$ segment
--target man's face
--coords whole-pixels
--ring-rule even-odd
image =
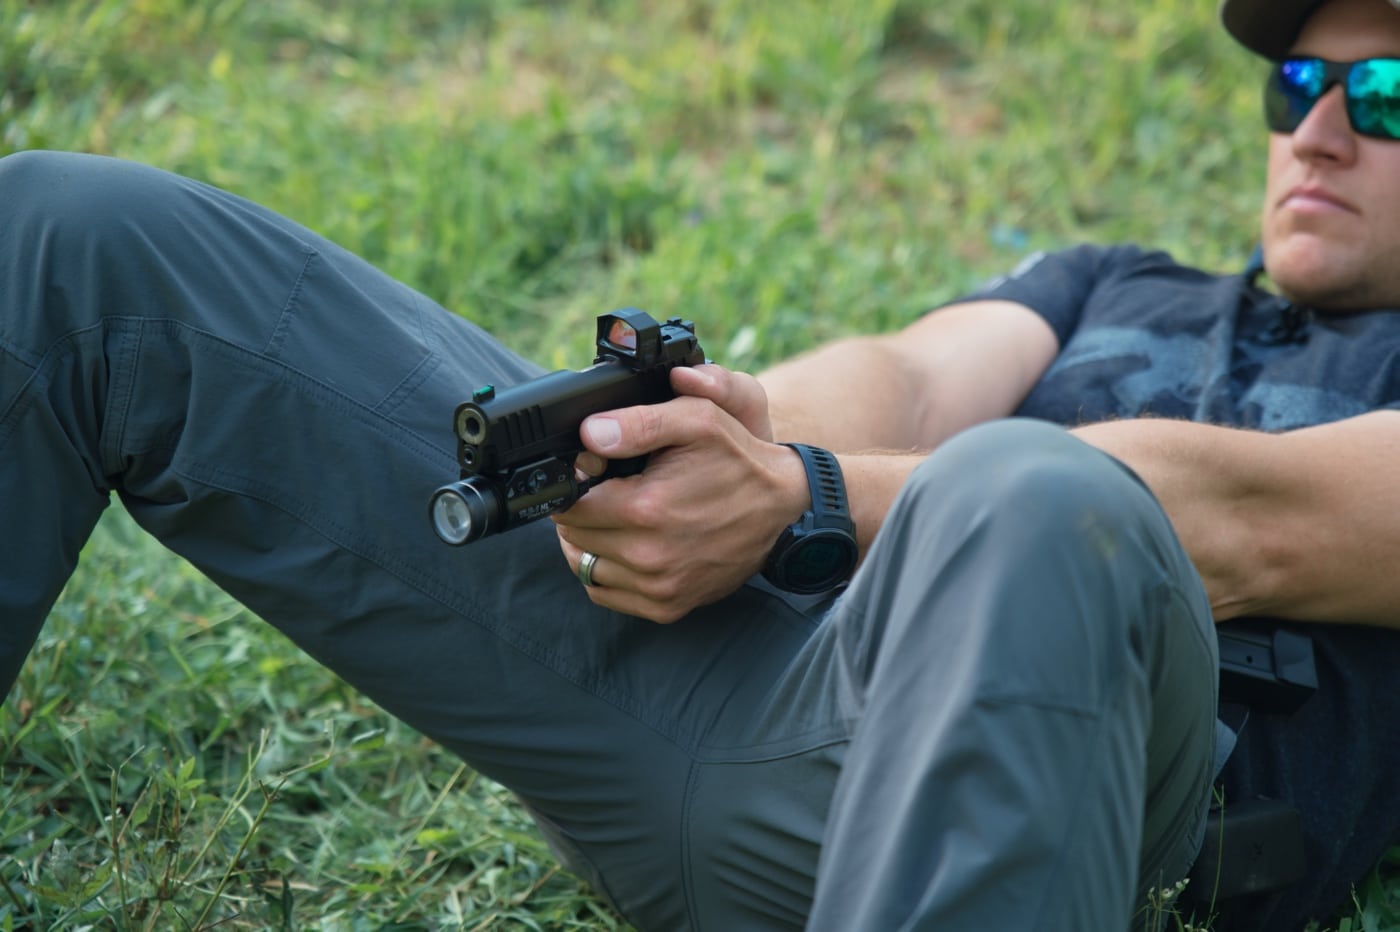
[[[1262,236],[1268,273],[1281,292],[1294,301],[1330,311],[1400,306],[1400,142],[1358,136],[1349,125],[1341,86],[1334,86],[1325,93],[1293,133],[1270,135],[1267,184],[1262,214]],[[1292,51],[1345,62],[1368,57],[1400,57],[1400,12],[1386,0],[1329,0],[1308,20]]]

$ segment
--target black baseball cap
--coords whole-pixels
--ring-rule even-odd
[[[1287,56],[1308,17],[1326,2],[1326,0],[1222,0],[1221,17],[1228,32],[1245,47],[1266,58],[1278,61]],[[1400,11],[1400,0],[1389,0],[1392,6]]]
[[[1307,19],[1326,0],[1222,0],[1221,17],[1228,32],[1245,47],[1266,58],[1277,61],[1286,57]]]

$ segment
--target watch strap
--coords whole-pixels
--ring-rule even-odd
[[[811,509],[816,527],[842,527],[853,531],[843,475],[836,457],[827,450],[801,443],[784,443],[795,451],[801,459],[807,476],[811,501]]]

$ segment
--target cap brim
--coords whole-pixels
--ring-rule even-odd
[[[1266,58],[1277,61],[1287,56],[1308,17],[1324,0],[1223,0],[1221,7],[1221,18],[1228,32],[1245,47]]]

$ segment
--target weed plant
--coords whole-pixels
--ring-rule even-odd
[[[1031,251],[1085,241],[1141,241],[1207,267],[1238,268],[1253,247],[1265,144],[1257,103],[1260,68],[1217,27],[1214,0],[1005,0],[357,0],[66,0],[0,0],[0,154],[27,148],[75,149],[132,158],[209,181],[255,199],[325,234],[553,368],[586,363],[595,313],[628,304],[696,319],[714,359],[749,370],[843,333],[893,327],[1009,268]],[[553,860],[510,797],[371,705],[110,510],[0,713],[0,929],[616,929],[623,925]],[[1397,928],[1396,893],[1379,872],[1338,925],[1343,932]],[[1159,928],[1181,928],[1164,899]]]

